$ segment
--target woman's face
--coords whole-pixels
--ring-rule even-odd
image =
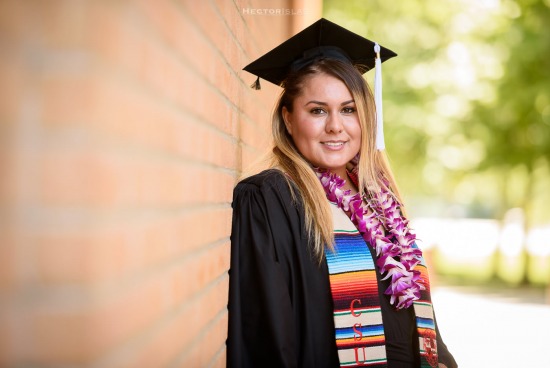
[[[314,166],[328,169],[343,178],[346,177],[345,165],[356,156],[360,149],[361,141],[361,129],[355,103],[349,89],[341,80],[326,74],[317,74],[306,80],[301,94],[294,100],[292,112],[283,107],[282,112],[286,127],[300,153]]]

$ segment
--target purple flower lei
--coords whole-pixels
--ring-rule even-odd
[[[408,227],[408,220],[401,215],[399,203],[392,194],[382,188],[379,193],[369,192],[372,199],[367,201],[368,205],[372,210],[370,214],[359,193],[352,195],[350,190],[341,190],[346,181],[327,170],[316,170],[317,175],[326,193],[328,199],[346,212],[366,241],[375,247],[377,258],[376,264],[384,280],[391,278],[391,284],[384,293],[390,296],[390,304],[395,305],[396,309],[409,308],[416,300],[420,299],[420,291],[425,290],[425,286],[421,284],[420,271],[414,269],[419,262],[422,255],[421,250],[413,246],[416,237]]]

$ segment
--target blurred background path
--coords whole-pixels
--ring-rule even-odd
[[[441,282],[434,289],[432,295],[436,309],[439,327],[446,343],[455,356],[460,368],[497,367],[502,368],[515,367],[550,368],[550,305],[545,304],[546,298],[543,288],[511,288],[488,286],[452,286]]]

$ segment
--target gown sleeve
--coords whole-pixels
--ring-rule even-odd
[[[228,310],[229,308],[227,351],[227,364],[228,368],[267,367],[297,367],[296,334],[293,322],[292,307],[287,280],[278,259],[272,229],[282,230],[287,222],[283,206],[271,198],[266,198],[270,193],[254,184],[241,183],[234,189],[231,243],[231,260]]]

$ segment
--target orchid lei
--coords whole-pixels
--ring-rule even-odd
[[[364,198],[368,205],[365,205],[359,193],[352,195],[350,190],[342,190],[345,180],[327,170],[316,169],[316,173],[326,193],[328,200],[334,203],[348,214],[351,220],[367,242],[375,247],[377,258],[376,264],[384,280],[391,278],[391,284],[384,293],[390,296],[390,304],[395,305],[396,309],[409,308],[414,301],[420,299],[420,291],[425,290],[425,286],[421,284],[420,271],[414,269],[419,262],[423,252],[417,247],[413,247],[416,237],[410,230],[408,226],[408,220],[401,215],[399,203],[389,191],[383,188],[377,193],[369,192],[370,199]],[[370,215],[367,206],[371,209]]]

